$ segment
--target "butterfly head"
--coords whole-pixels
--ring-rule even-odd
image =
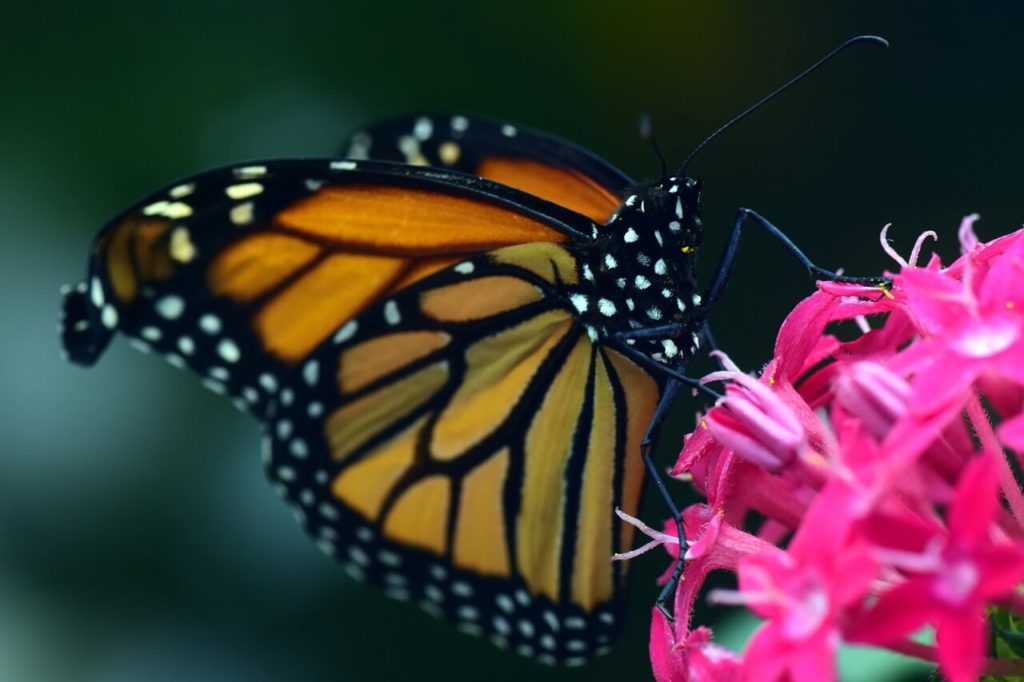
[[[618,220],[625,228],[625,242],[630,242],[634,233],[638,235],[637,241],[655,242],[648,247],[664,255],[667,261],[674,262],[693,259],[679,258],[679,254],[690,257],[697,252],[703,240],[702,207],[702,183],[699,179],[687,177],[669,177],[661,181],[642,186],[633,194],[627,196],[618,214]]]

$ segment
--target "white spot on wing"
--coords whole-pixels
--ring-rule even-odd
[[[340,171],[349,171],[356,170],[358,166],[356,162],[349,160],[342,160],[338,161],[332,161],[329,166],[331,170]]]
[[[98,277],[93,277],[91,280],[90,293],[90,299],[94,306],[98,308],[103,307],[105,300],[104,292],[101,283]]]
[[[176,186],[169,191],[169,196],[174,199],[181,199],[193,193],[195,189],[195,183],[187,183]]]
[[[103,306],[101,314],[101,321],[104,326],[109,329],[114,329],[118,323],[118,314],[116,309],[110,304],[107,304]]]
[[[255,182],[241,183],[229,186],[224,189],[228,197],[234,200],[240,200],[252,197],[262,193],[264,188],[262,184]]]
[[[268,172],[266,166],[260,165],[252,165],[250,166],[238,167],[233,170],[233,174],[240,179],[251,179],[263,176]]]
[[[586,296],[580,293],[574,293],[570,295],[570,301],[577,311],[581,313],[586,312],[589,306],[589,302]]]
[[[309,386],[315,386],[319,379],[319,362],[315,359],[311,359],[304,365],[302,373],[304,379]]]
[[[240,350],[236,343],[230,339],[225,338],[218,343],[217,352],[225,361],[232,363],[237,362],[241,356]]]
[[[339,344],[344,342],[353,337],[357,330],[358,326],[356,320],[351,320],[343,325],[335,334],[333,338],[334,343]]]
[[[428,117],[421,117],[416,120],[413,129],[413,135],[421,141],[429,140],[433,133],[433,123]]]
[[[199,320],[199,326],[202,331],[211,335],[219,333],[222,328],[221,320],[215,315],[211,313],[208,313],[201,316]]]
[[[398,325],[401,321],[401,315],[396,302],[390,299],[385,305],[383,311],[385,321],[390,325]]]
[[[229,216],[232,223],[236,225],[243,225],[251,223],[254,217],[254,206],[253,202],[245,202],[235,206],[230,209]]]
[[[635,230],[631,226],[625,233],[623,238],[626,243],[632,243],[638,241],[639,237]]]
[[[155,305],[156,311],[159,315],[169,320],[173,320],[179,318],[185,310],[185,302],[180,296],[174,295],[166,295],[157,301]]]

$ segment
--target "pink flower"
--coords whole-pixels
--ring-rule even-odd
[[[877,569],[866,545],[848,542],[851,501],[848,491],[837,485],[826,490],[811,509],[787,551],[776,549],[750,556],[739,564],[740,591],[747,606],[768,621],[753,635],[743,657],[743,679],[754,681],[824,682],[835,679],[835,655],[841,636],[841,627],[848,608],[859,605],[867,594]]]
[[[879,556],[910,576],[905,582],[882,594],[875,606],[864,614],[859,627],[850,629],[850,636],[862,641],[885,644],[911,633],[929,622],[936,627],[940,665],[947,677],[954,682],[976,680],[982,672],[986,638],[985,607],[992,599],[1011,596],[1024,576],[1024,548],[996,538],[993,528],[999,504],[996,464],[992,457],[982,456],[971,461],[962,475],[949,511],[948,529],[931,520],[886,515],[876,518],[868,533],[880,545]]]
[[[742,372],[723,355],[725,369],[704,379],[726,381],[725,396],[686,438],[672,475],[685,476],[705,498],[682,512],[687,545],[671,623],[658,611],[652,620],[651,660],[659,680],[762,680],[769,682],[835,679],[835,651],[842,640],[881,646],[937,663],[948,680],[966,682],[984,674],[1024,677],[1024,661],[988,652],[986,614],[995,610],[1024,619],[1024,496],[1015,477],[1024,453],[1024,230],[983,244],[976,238],[971,215],[959,228],[962,256],[946,268],[934,254],[923,268],[916,265],[927,233],[906,261],[885,245],[901,267],[887,288],[825,282],[789,314],[779,330],[773,356],[757,379]],[[739,591],[713,590],[713,602],[743,605],[765,619],[739,658],[714,644],[709,629],[691,626],[691,614],[709,573],[724,570],[738,574]],[[663,532],[644,530],[654,540],[637,552],[661,545],[675,558],[681,549],[672,523]],[[936,645],[918,643],[909,637],[924,625],[935,626]]]
[[[917,268],[904,270],[899,277],[910,313],[926,335],[913,349],[914,356],[928,360],[912,381],[911,410],[924,417],[942,410],[954,416],[974,381],[986,371],[1024,384],[1024,239],[1016,238],[1009,244],[996,262],[992,263],[985,273],[979,273],[966,264],[961,280],[946,272]]]

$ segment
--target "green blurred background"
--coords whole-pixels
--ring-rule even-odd
[[[664,559],[654,555],[638,560],[631,628],[613,654],[580,671],[537,668],[355,585],[308,542],[262,478],[256,426],[189,376],[117,343],[96,369],[85,371],[60,362],[55,331],[59,284],[81,277],[91,237],[107,218],[144,193],[184,174],[245,158],[330,154],[348,130],[376,117],[425,109],[485,114],[560,133],[597,151],[636,176],[657,174],[657,160],[636,133],[638,114],[649,111],[667,157],[677,162],[709,131],[852,34],[872,32],[891,39],[892,49],[851,52],[716,142],[691,168],[706,179],[706,221],[713,254],[738,206],[755,207],[782,227],[822,265],[868,274],[889,264],[876,245],[879,227],[892,221],[895,246],[906,254],[919,230],[935,228],[946,256],[956,253],[955,230],[962,215],[978,210],[983,239],[1018,227],[1021,219],[1021,11],[1015,3],[924,3],[817,3],[609,2],[429,3],[184,0],[173,2],[5,3],[0,8],[0,297],[0,425],[0,680],[86,681],[456,679],[647,679],[646,616]],[[755,368],[770,357],[773,330],[810,285],[791,258],[761,234],[746,234],[735,280],[714,319],[720,342],[744,367]],[[878,669],[858,658],[843,679],[899,679],[899,663]],[[685,405],[661,446],[666,466],[697,405]],[[647,519],[662,518],[660,506],[648,504]]]

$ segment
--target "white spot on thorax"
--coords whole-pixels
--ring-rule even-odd
[[[601,314],[608,317],[613,316],[617,311],[615,304],[610,300],[602,297],[598,302],[598,308]]]
[[[662,311],[658,308],[653,306],[647,310],[647,316],[653,320],[660,320],[662,317]]]
[[[666,339],[661,342],[666,356],[672,358],[670,357],[675,357],[678,353],[678,348],[674,341],[670,339]]]
[[[617,267],[617,262],[615,258],[610,254],[606,254],[604,260],[605,265],[609,269],[613,269]]]
[[[641,275],[637,275],[634,281],[635,287],[639,290],[645,290],[651,286],[651,282],[645,276]]]
[[[677,198],[676,206],[675,207],[675,211],[676,217],[681,219],[683,216],[683,209],[680,198]]]
[[[665,275],[667,272],[667,265],[663,259],[658,259],[654,265],[654,270],[655,274],[660,275]]]

